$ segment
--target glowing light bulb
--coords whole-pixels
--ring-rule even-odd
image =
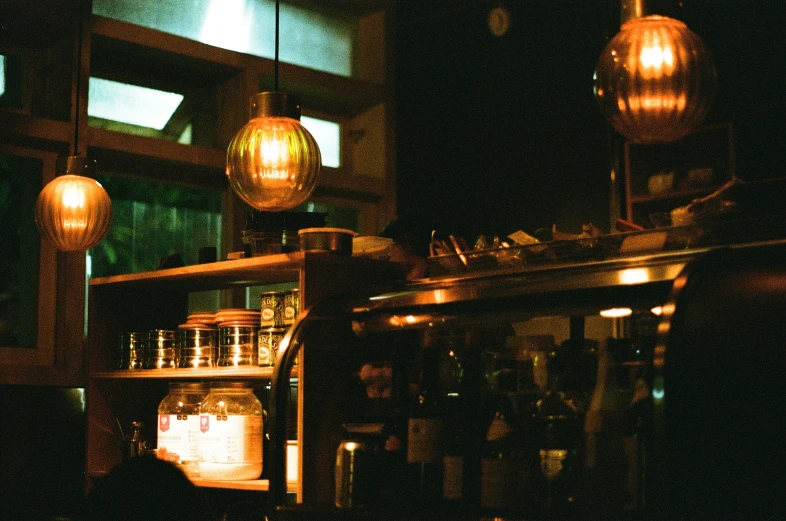
[[[235,136],[228,147],[226,172],[230,185],[239,197],[254,208],[263,211],[283,211],[293,208],[306,200],[315,188],[321,166],[321,154],[315,139],[300,123],[300,104],[297,97],[278,92],[264,92],[256,95],[252,101],[250,121]]]
[[[594,76],[594,90],[596,99],[605,117],[616,131],[630,141],[645,144],[671,142],[686,136],[707,116],[715,92],[716,73],[711,54],[699,37],[678,20],[662,16],[653,15],[631,20],[623,24],[620,31],[605,47],[598,61]]]
[[[108,233],[112,219],[112,207],[110,198],[100,183],[93,179],[79,174],[91,171],[95,164],[80,156],[72,156],[67,159],[66,173],[56,178],[46,185],[39,195],[36,204],[36,223],[41,234],[48,240],[53,243],[58,250],[66,252],[83,252],[97,245]]]

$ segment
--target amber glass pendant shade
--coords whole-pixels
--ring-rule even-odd
[[[39,194],[36,204],[35,218],[38,229],[43,236],[55,245],[58,250],[66,252],[83,252],[97,245],[108,233],[112,219],[112,204],[107,192],[96,180],[82,175],[92,173],[94,162],[80,156],[69,156],[65,174],[57,177],[47,184]]]
[[[239,130],[228,147],[226,172],[230,185],[239,197],[255,209],[263,211],[287,211],[306,201],[315,187],[321,167],[321,154],[315,139],[300,123],[300,103],[297,97],[281,92],[265,92],[257,94],[251,101],[251,120]]]
[[[616,131],[630,141],[645,144],[663,143],[678,140],[693,131],[704,119],[708,113],[715,93],[716,72],[710,51],[698,36],[682,22],[668,17],[652,15],[625,22],[618,33],[605,47],[596,66],[594,82],[595,97],[605,117]]]

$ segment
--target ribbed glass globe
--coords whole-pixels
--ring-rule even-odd
[[[259,93],[252,101],[250,121],[239,130],[228,147],[226,172],[230,185],[240,198],[257,210],[266,211],[283,211],[291,209],[303,202],[309,197],[315,187],[321,167],[321,154],[315,139],[300,123],[300,105],[297,97],[278,92]]]
[[[604,47],[596,67],[594,82],[595,96],[605,117],[617,132],[632,142],[646,144],[670,142],[686,136],[701,123],[709,111],[715,93],[716,72],[710,51],[698,36],[680,21],[657,14],[624,22],[619,33]]]
[[[66,252],[83,252],[97,245],[108,233],[112,220],[112,205],[109,196],[100,183],[93,179],[78,174],[91,169],[87,159],[79,156],[70,156],[67,161],[66,173],[54,179],[45,186],[37,198],[35,216],[36,223],[41,234],[55,245],[58,250]]]

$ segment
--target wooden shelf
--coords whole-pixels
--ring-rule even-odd
[[[223,481],[211,480],[205,480],[198,478],[190,478],[191,482],[198,487],[207,488],[236,490],[257,491],[267,492],[269,489],[269,480],[265,479],[251,480],[227,480]],[[87,476],[94,479],[104,477],[107,473],[106,471],[92,471]],[[297,482],[287,481],[287,488],[288,492],[297,492]]]
[[[95,379],[160,379],[173,380],[206,379],[243,378],[266,379],[272,378],[273,372],[273,367],[218,367],[214,368],[186,369],[188,368],[169,369],[116,370],[96,372],[89,376]]]

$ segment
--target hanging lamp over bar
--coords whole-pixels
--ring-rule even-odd
[[[66,166],[65,173],[55,178],[44,187],[37,198],[35,212],[35,222],[42,236],[52,242],[57,249],[64,252],[84,252],[100,243],[109,231],[112,220],[112,206],[110,197],[100,183],[94,179],[96,162],[79,155],[79,119],[80,111],[82,38],[84,3],[79,1],[78,33],[74,122],[73,155],[66,158]]]
[[[715,93],[716,71],[710,51],[700,38],[681,21],[661,15],[646,15],[646,7],[641,0],[623,0],[621,7],[621,29],[604,48],[597,63],[594,80],[595,97],[605,117],[616,132],[633,142],[644,144],[663,143],[678,140],[693,131],[707,116]]]
[[[276,4],[275,29],[274,92],[260,92],[251,99],[250,121],[240,129],[230,143],[227,152],[226,174],[230,185],[238,196],[253,208],[262,211],[283,211],[291,209],[306,201],[315,188],[321,167],[321,154],[316,140],[300,122],[301,114],[300,99],[296,96],[278,91],[279,35],[279,0]]]

